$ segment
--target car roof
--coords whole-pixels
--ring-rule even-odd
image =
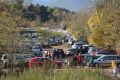
[[[81,46],[85,47],[95,47],[95,46],[87,44],[85,44]]]
[[[114,56],[112,57],[117,56],[115,57],[119,56],[120,56],[120,55],[100,55],[102,58],[108,56],[106,57]]]
[[[101,50],[96,53],[98,54],[102,54],[107,55],[105,54],[109,55],[107,54],[112,55],[116,55],[116,52],[113,51]]]
[[[102,56],[95,60],[98,60],[107,56],[109,57],[112,56],[114,57],[115,56],[115,57],[120,56],[120,55],[102,55]]]
[[[120,56],[120,55],[103,55],[106,56]]]
[[[78,45],[80,44],[83,45],[83,43],[74,43],[75,45],[79,44]]]

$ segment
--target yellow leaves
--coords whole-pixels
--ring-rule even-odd
[[[95,15],[91,16],[89,20],[88,19],[88,24],[90,28],[95,27],[95,26],[100,24],[100,13],[96,12],[95,11]]]
[[[90,43],[95,45],[99,47],[103,47],[108,45],[111,44],[111,36],[110,38],[111,34],[111,30],[113,26],[109,23],[104,22],[106,23],[105,24],[103,23],[102,18],[105,18],[103,17],[104,15],[102,11],[101,13],[96,11],[95,13],[96,14],[91,17],[90,18],[88,21],[89,28],[91,32],[91,34],[88,39],[88,40]]]
[[[112,15],[114,15],[113,13],[115,12],[111,13],[113,12],[110,13],[106,11],[107,12],[103,11],[99,12],[96,11],[94,15],[90,17],[90,20],[89,18],[88,23],[91,34],[88,39],[89,43],[96,45],[99,47],[109,46],[114,45],[114,41],[115,41],[117,40],[119,36],[118,36],[117,32],[119,32],[118,28],[119,29],[118,25],[112,25],[114,24],[112,23],[117,24],[119,23],[117,22],[115,17]]]
[[[11,45],[14,40],[14,42],[17,41],[18,37],[13,33],[16,31],[17,24],[15,16],[13,16],[9,13],[7,11],[4,11],[0,12],[0,44],[7,45]]]

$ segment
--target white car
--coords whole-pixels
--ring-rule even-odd
[[[80,49],[81,48],[83,44],[81,43],[74,43],[72,46],[72,48],[76,49]]]
[[[83,44],[81,49],[85,52],[83,53],[89,53],[87,54],[93,55],[97,54],[98,49],[94,46],[87,44],[84,45]]]
[[[4,65],[9,64],[10,55],[12,58],[12,64],[14,65],[18,65],[20,61],[21,62],[24,62],[25,60],[25,58],[20,54],[13,54],[11,55],[7,54],[3,54],[2,57],[2,61]]]
[[[72,40],[68,40],[68,44],[72,45],[73,43],[73,41]]]

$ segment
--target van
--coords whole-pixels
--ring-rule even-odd
[[[111,67],[112,60],[114,60],[119,67],[120,63],[120,55],[104,55],[98,58],[99,59],[94,60],[93,64],[96,68],[97,66],[100,67]]]
[[[25,62],[25,58],[20,54],[13,54],[11,55],[7,54],[3,54],[1,59],[3,63],[4,67],[6,65],[11,65],[12,64],[14,66],[16,66],[20,64],[18,63]],[[10,55],[12,59],[10,64],[10,61]]]

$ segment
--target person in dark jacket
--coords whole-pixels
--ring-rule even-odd
[[[89,67],[93,67],[91,68],[95,67],[94,63],[93,63],[96,58],[96,56],[94,55],[92,55],[89,62],[90,62],[90,63]]]
[[[73,58],[72,63],[71,61],[71,66],[77,66],[77,56],[76,54]]]

